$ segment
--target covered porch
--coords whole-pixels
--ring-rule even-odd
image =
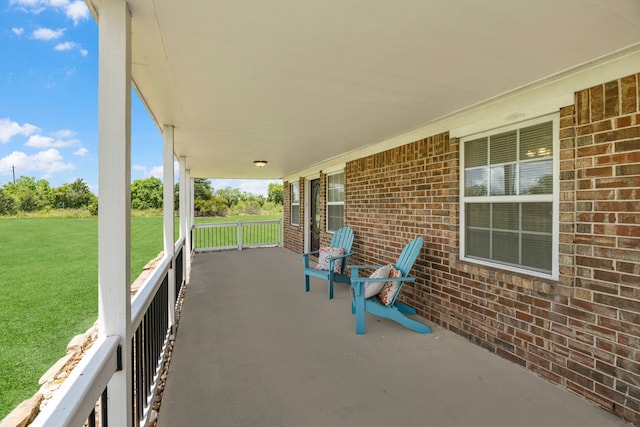
[[[632,209],[637,179],[638,100],[640,96],[638,2],[627,0],[611,5],[598,1],[573,0],[559,7],[536,1],[480,7],[474,2],[389,2],[255,3],[199,1],[86,0],[99,28],[99,341],[35,425],[81,425],[99,399],[102,419],[119,426],[145,425],[156,389],[156,369],[175,326],[174,305],[187,268],[193,266],[160,415],[160,425],[516,425],[622,425],[619,419],[436,326],[434,334],[424,337],[369,317],[366,336],[356,336],[346,291],[338,287],[334,301],[327,301],[325,287],[315,282],[309,294],[304,293],[299,253],[310,247],[311,182],[344,173],[347,198],[328,200],[326,187],[313,198],[322,209],[337,202],[335,218],[361,234],[354,250],[362,260],[390,258],[388,236],[430,236],[431,246],[414,299],[434,318],[485,346],[504,345],[495,351],[633,421],[639,418],[637,335],[638,304],[637,221]],[[464,148],[464,143],[495,129],[517,131],[542,118],[551,120],[551,150],[542,152],[552,167],[552,189],[542,194],[523,194],[525,202],[551,203],[547,249],[552,265],[543,275],[464,260]],[[282,179],[285,185],[284,248],[197,255],[191,262],[195,178]],[[165,259],[141,297],[130,298],[131,89],[133,85],[163,135],[163,155]],[[174,244],[174,185],[178,174],[180,240]],[[611,204],[612,185],[620,185],[620,203]],[[325,241],[331,232],[326,218],[320,219]],[[267,160],[269,166],[257,169],[254,162]],[[152,357],[141,344],[154,344]],[[606,217],[613,223],[591,224]]]
[[[300,256],[283,247],[198,254],[194,256],[159,415],[158,426],[197,425],[235,426],[355,426],[423,425],[444,426],[624,426],[626,422],[577,396],[431,322],[432,335],[419,335],[387,320],[378,319],[366,314],[367,334],[355,335],[355,322],[350,309],[350,298],[346,285],[337,283],[333,300],[327,300],[326,283],[312,278],[311,291],[305,294]]]

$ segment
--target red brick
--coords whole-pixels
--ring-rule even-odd
[[[575,102],[577,114],[577,123],[581,125],[586,124],[590,122],[589,90],[587,89],[575,93]]]
[[[620,107],[620,103],[619,88],[618,81],[612,81],[604,84],[605,98],[605,109],[604,114],[606,118],[615,117],[619,114]]]
[[[590,89],[589,97],[590,105],[590,118],[591,122],[601,121],[604,117],[604,86],[595,86]]]
[[[637,75],[625,77],[620,80],[622,100],[621,114],[628,114],[633,113],[637,111],[638,100],[638,96]]]

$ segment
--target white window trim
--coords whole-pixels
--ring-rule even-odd
[[[343,200],[340,202],[329,202],[329,177],[341,174],[343,175],[343,184],[345,177],[345,172],[343,168],[342,170],[336,171],[326,175],[326,181],[325,185],[326,185],[325,191],[326,207],[326,215],[327,217],[325,222],[326,224],[326,229],[327,233],[333,234],[338,230],[329,230],[329,206],[343,206],[343,213],[344,211],[344,203],[345,205],[344,196],[343,192]],[[344,214],[343,216],[343,227],[344,225]]]
[[[560,152],[559,129],[559,112],[533,119],[498,128],[460,138],[460,177],[459,181],[460,207],[459,211],[460,231],[459,235],[460,249],[459,257],[463,261],[489,267],[552,280],[558,280],[559,276],[559,196]],[[466,231],[465,217],[466,205],[464,172],[465,172],[464,146],[465,142],[542,123],[552,121],[553,145],[553,158],[552,162],[553,178],[553,189],[551,197],[552,207],[552,269],[551,274],[510,265],[493,262],[465,256],[466,250],[465,244],[466,240],[465,229]],[[531,195],[533,196],[497,196],[502,197],[506,200],[515,200],[524,202],[549,201],[549,196]],[[487,197],[473,197],[474,202],[496,202],[496,196],[485,196]]]
[[[298,182],[293,182],[295,183],[291,183],[290,194],[291,199],[290,202],[290,221],[291,225],[294,225],[299,226],[300,224],[300,183]],[[293,222],[293,214],[292,216],[293,208],[294,206],[298,206],[298,221],[297,223]],[[298,189],[298,198],[297,202],[294,202],[293,197],[294,192],[293,188],[295,185]]]

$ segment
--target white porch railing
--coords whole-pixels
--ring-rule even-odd
[[[247,222],[239,221],[235,223],[209,223],[197,224],[193,226],[193,231],[192,240],[195,252],[236,249],[241,250],[245,248],[270,247],[282,245],[282,220],[274,220],[272,221],[259,221]]]
[[[186,279],[184,266],[185,238],[176,242],[174,258],[164,257],[154,271],[142,285],[132,301],[131,314],[133,335],[132,340],[132,354],[120,355],[119,336],[100,337],[93,345],[61,387],[31,425],[39,427],[56,426],[81,426],[86,421],[89,426],[98,425],[105,427],[110,424],[105,415],[107,402],[106,395],[107,386],[114,373],[121,369],[122,357],[131,357],[133,361],[133,414],[131,414],[134,426],[144,425],[157,390],[159,370],[162,366],[166,344],[173,328],[169,323],[169,310],[175,310],[175,301],[169,302],[168,286],[175,286],[177,297]],[[169,269],[173,266],[175,270],[175,283],[169,283]],[[121,424],[120,420],[113,420],[114,424]],[[95,408],[101,409],[96,413]]]

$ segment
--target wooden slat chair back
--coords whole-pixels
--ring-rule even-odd
[[[332,237],[330,244],[330,248],[341,248],[345,251],[343,255],[329,258],[329,270],[319,270],[310,264],[310,256],[314,255],[318,256],[321,251],[314,251],[301,254],[304,267],[305,291],[309,293],[310,287],[310,277],[317,277],[328,281],[328,298],[332,299],[334,295],[334,283],[338,282],[350,284],[350,280],[349,276],[346,272],[348,259],[351,255],[351,248],[353,244],[354,236],[353,230],[349,227],[345,226],[337,230]],[[342,260],[342,266],[339,272],[335,271],[335,262],[340,259]]]
[[[365,334],[365,311],[376,316],[389,319],[399,323],[407,328],[420,333],[431,333],[431,328],[413,319],[406,317],[406,315],[417,315],[416,310],[406,304],[399,302],[397,298],[401,291],[404,283],[416,281],[409,274],[423,246],[423,237],[416,237],[404,247],[394,267],[401,275],[397,278],[383,278],[375,279],[367,277],[359,277],[360,269],[373,269],[381,267],[380,265],[356,266],[351,266],[351,284],[353,291],[352,311],[356,316],[356,334]],[[364,283],[373,281],[392,282],[398,282],[398,289],[387,306],[376,296],[365,298]]]

